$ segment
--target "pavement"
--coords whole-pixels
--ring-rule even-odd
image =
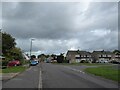
[[[40,86],[41,83],[39,82],[41,78],[40,77],[40,64],[36,65],[38,66],[31,66],[30,68],[23,72],[18,74],[18,75],[13,78],[9,80],[5,81],[2,82],[2,86],[3,90],[7,88],[32,88],[32,90],[36,90],[36,88],[41,88],[41,84]]]
[[[11,79],[15,77],[21,73],[19,72],[17,73],[0,73],[0,81],[6,81]],[[27,65],[24,65],[24,67],[29,67],[29,64],[25,64]]]
[[[18,75],[20,74],[18,73],[2,73],[4,74],[0,73],[0,90],[2,90],[2,83],[3,81],[7,81],[17,76]]]
[[[4,74],[0,74],[0,80],[4,81],[9,80],[13,78],[19,74],[20,73],[2,73]]]

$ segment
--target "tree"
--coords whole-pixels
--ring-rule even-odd
[[[62,63],[64,59],[64,53],[62,53],[58,56],[57,57],[57,61],[58,63]]]
[[[9,34],[4,32],[4,34],[2,31],[2,51],[3,55],[8,56],[10,52],[11,49],[14,48],[15,48],[16,42],[15,43],[15,38],[14,38]]]
[[[118,50],[114,50],[113,53],[116,54],[120,54],[120,51]]]
[[[38,57],[42,63],[45,59],[46,57],[46,55],[45,54],[42,54],[38,55]]]
[[[15,47],[10,50],[10,54],[14,60],[15,59],[22,60],[23,58],[22,52],[20,48]]]
[[[1,62],[3,63],[2,66],[3,64],[4,66],[4,61],[6,65],[10,60],[12,60],[17,59],[21,61],[23,61],[23,57],[21,49],[14,46],[16,45],[15,38],[14,38],[9,34],[5,32],[0,32],[1,35],[2,33],[2,55],[5,56],[5,60]]]
[[[54,61],[56,59],[57,55],[53,54],[50,56],[53,57]]]
[[[22,52],[20,48],[15,47],[16,44],[15,39],[16,38],[14,38],[9,34],[5,32],[2,32],[2,50],[3,56],[4,56],[10,60],[15,59],[19,59],[20,60],[21,59],[22,61],[23,57]]]
[[[32,55],[31,58],[32,59],[36,58],[36,56],[34,55]]]

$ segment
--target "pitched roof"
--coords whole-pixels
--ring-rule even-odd
[[[0,60],[1,59],[6,57],[0,56]]]
[[[67,54],[78,54],[78,52],[73,50],[68,50]]]
[[[91,53],[86,51],[74,50],[68,50],[67,54],[73,54],[71,55],[75,54],[86,55],[90,55]]]
[[[113,53],[109,51],[103,51],[105,50],[101,51],[93,51],[93,54],[113,54]]]

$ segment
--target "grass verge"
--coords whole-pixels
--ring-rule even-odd
[[[52,64],[63,65],[79,65],[77,66],[81,65],[92,66],[100,66],[109,65],[113,65],[109,63],[54,63]]]
[[[120,73],[120,69],[116,68],[118,67],[112,66],[99,66],[101,67],[91,68],[86,68],[85,71],[86,72],[99,76],[112,80],[119,82],[120,82],[119,73]]]
[[[18,66],[14,67],[9,67],[5,69],[2,69],[2,73],[16,73],[25,71],[28,67]]]
[[[0,69],[0,73],[2,73],[2,69]]]

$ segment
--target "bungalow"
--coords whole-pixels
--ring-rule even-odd
[[[90,52],[83,51],[75,50],[77,51],[68,50],[67,54],[66,55],[66,59],[69,60],[70,63],[77,62],[78,63],[82,61],[86,61],[91,62],[92,61],[91,54]]]

